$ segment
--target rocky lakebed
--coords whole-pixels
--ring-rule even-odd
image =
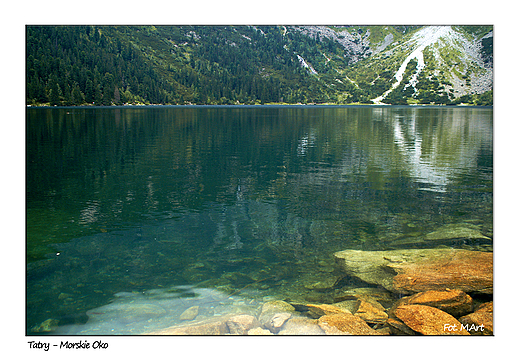
[[[349,250],[335,253],[336,260],[345,273],[359,278],[380,287],[352,289],[341,297],[339,301],[331,304],[293,303],[281,300],[267,301],[258,308],[256,313],[241,313],[198,319],[199,306],[194,306],[185,310],[181,317],[187,320],[185,324],[145,333],[149,335],[493,335],[493,274],[492,270],[493,258],[492,252],[471,251],[459,249],[414,249],[410,250],[376,251],[359,251]]]
[[[420,335],[493,335],[493,257],[491,232],[484,234],[472,227],[456,224],[427,234],[423,237],[425,247],[383,250],[346,250],[334,252],[329,264],[318,269],[309,268],[304,280],[298,285],[288,283],[276,292],[255,294],[255,285],[259,292],[261,280],[240,289],[234,293],[215,287],[195,288],[188,285],[142,292],[124,292],[115,295],[113,302],[86,312],[89,321],[78,324],[61,325],[59,320],[49,319],[32,329],[34,333],[98,335],[119,334],[144,335]],[[452,240],[462,246],[454,247],[441,241]]]

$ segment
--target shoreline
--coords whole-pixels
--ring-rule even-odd
[[[47,108],[54,109],[77,108],[157,108],[161,107],[165,108],[169,107],[188,108],[211,108],[215,107],[228,108],[260,108],[264,107],[281,108],[310,108],[314,107],[325,108],[354,108],[359,107],[382,108],[468,108],[488,108],[492,109],[494,106],[481,105],[457,104],[451,105],[429,104],[391,105],[393,104],[305,104],[287,104],[272,103],[268,104],[239,104],[227,105],[217,104],[213,105],[207,104],[134,104],[112,105],[26,105],[26,108]]]

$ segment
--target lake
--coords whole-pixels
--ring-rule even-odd
[[[36,334],[35,327],[45,322],[62,327],[57,332],[81,333],[87,320],[107,312],[111,321],[103,321],[89,333],[136,333],[144,331],[116,312],[121,303],[143,306],[148,329],[166,326],[172,321],[164,311],[169,307],[181,310],[192,304],[210,304],[212,314],[223,314],[231,307],[255,307],[264,300],[278,299],[299,303],[317,302],[332,303],[335,294],[312,287],[336,272],[333,252],[345,250],[382,250],[433,247],[423,236],[447,224],[467,223],[477,228],[487,239],[438,241],[434,246],[492,251],[493,219],[493,109],[484,107],[300,106],[151,107],[102,107],[28,108],[26,114],[26,170],[27,334]],[[352,277],[328,288],[372,287]]]

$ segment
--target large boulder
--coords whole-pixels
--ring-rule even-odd
[[[432,290],[459,289],[465,292],[474,292],[492,294],[493,290],[493,254],[488,252],[471,251],[459,249],[441,249],[416,249],[381,251],[369,251],[347,250],[334,253],[336,261],[347,274],[358,278],[368,283],[382,286],[388,290],[397,293],[408,294]]]
[[[457,317],[468,314],[472,311],[472,298],[464,292],[460,290],[456,290],[446,289],[447,290],[435,291],[427,291],[418,293],[408,297],[404,297],[398,301],[394,307],[395,308],[402,305],[416,304],[429,306],[437,308],[452,315],[452,316]]]
[[[433,307],[421,305],[404,305],[396,308],[395,312],[395,316],[401,320],[404,324],[413,330],[423,335],[470,335],[470,333],[463,328],[461,323],[457,319],[445,312]]]
[[[381,335],[377,331],[373,329],[363,320],[359,317],[348,313],[336,313],[325,315],[319,318],[318,324],[326,334],[331,335]]]

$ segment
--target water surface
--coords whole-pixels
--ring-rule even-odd
[[[493,178],[492,109],[467,107],[162,107],[84,108],[31,108],[27,110],[27,331],[48,319],[59,319],[61,324],[81,324],[92,309],[106,305],[120,295],[165,292],[182,287],[216,292],[252,305],[260,299],[283,299],[295,302],[333,302],[334,290],[325,293],[312,285],[337,276],[332,253],[346,249],[375,250],[440,246],[424,241],[423,236],[443,225],[457,223],[471,224],[492,239],[492,182]],[[441,244],[450,247],[490,247],[465,241]],[[366,286],[353,279],[334,288]]]

